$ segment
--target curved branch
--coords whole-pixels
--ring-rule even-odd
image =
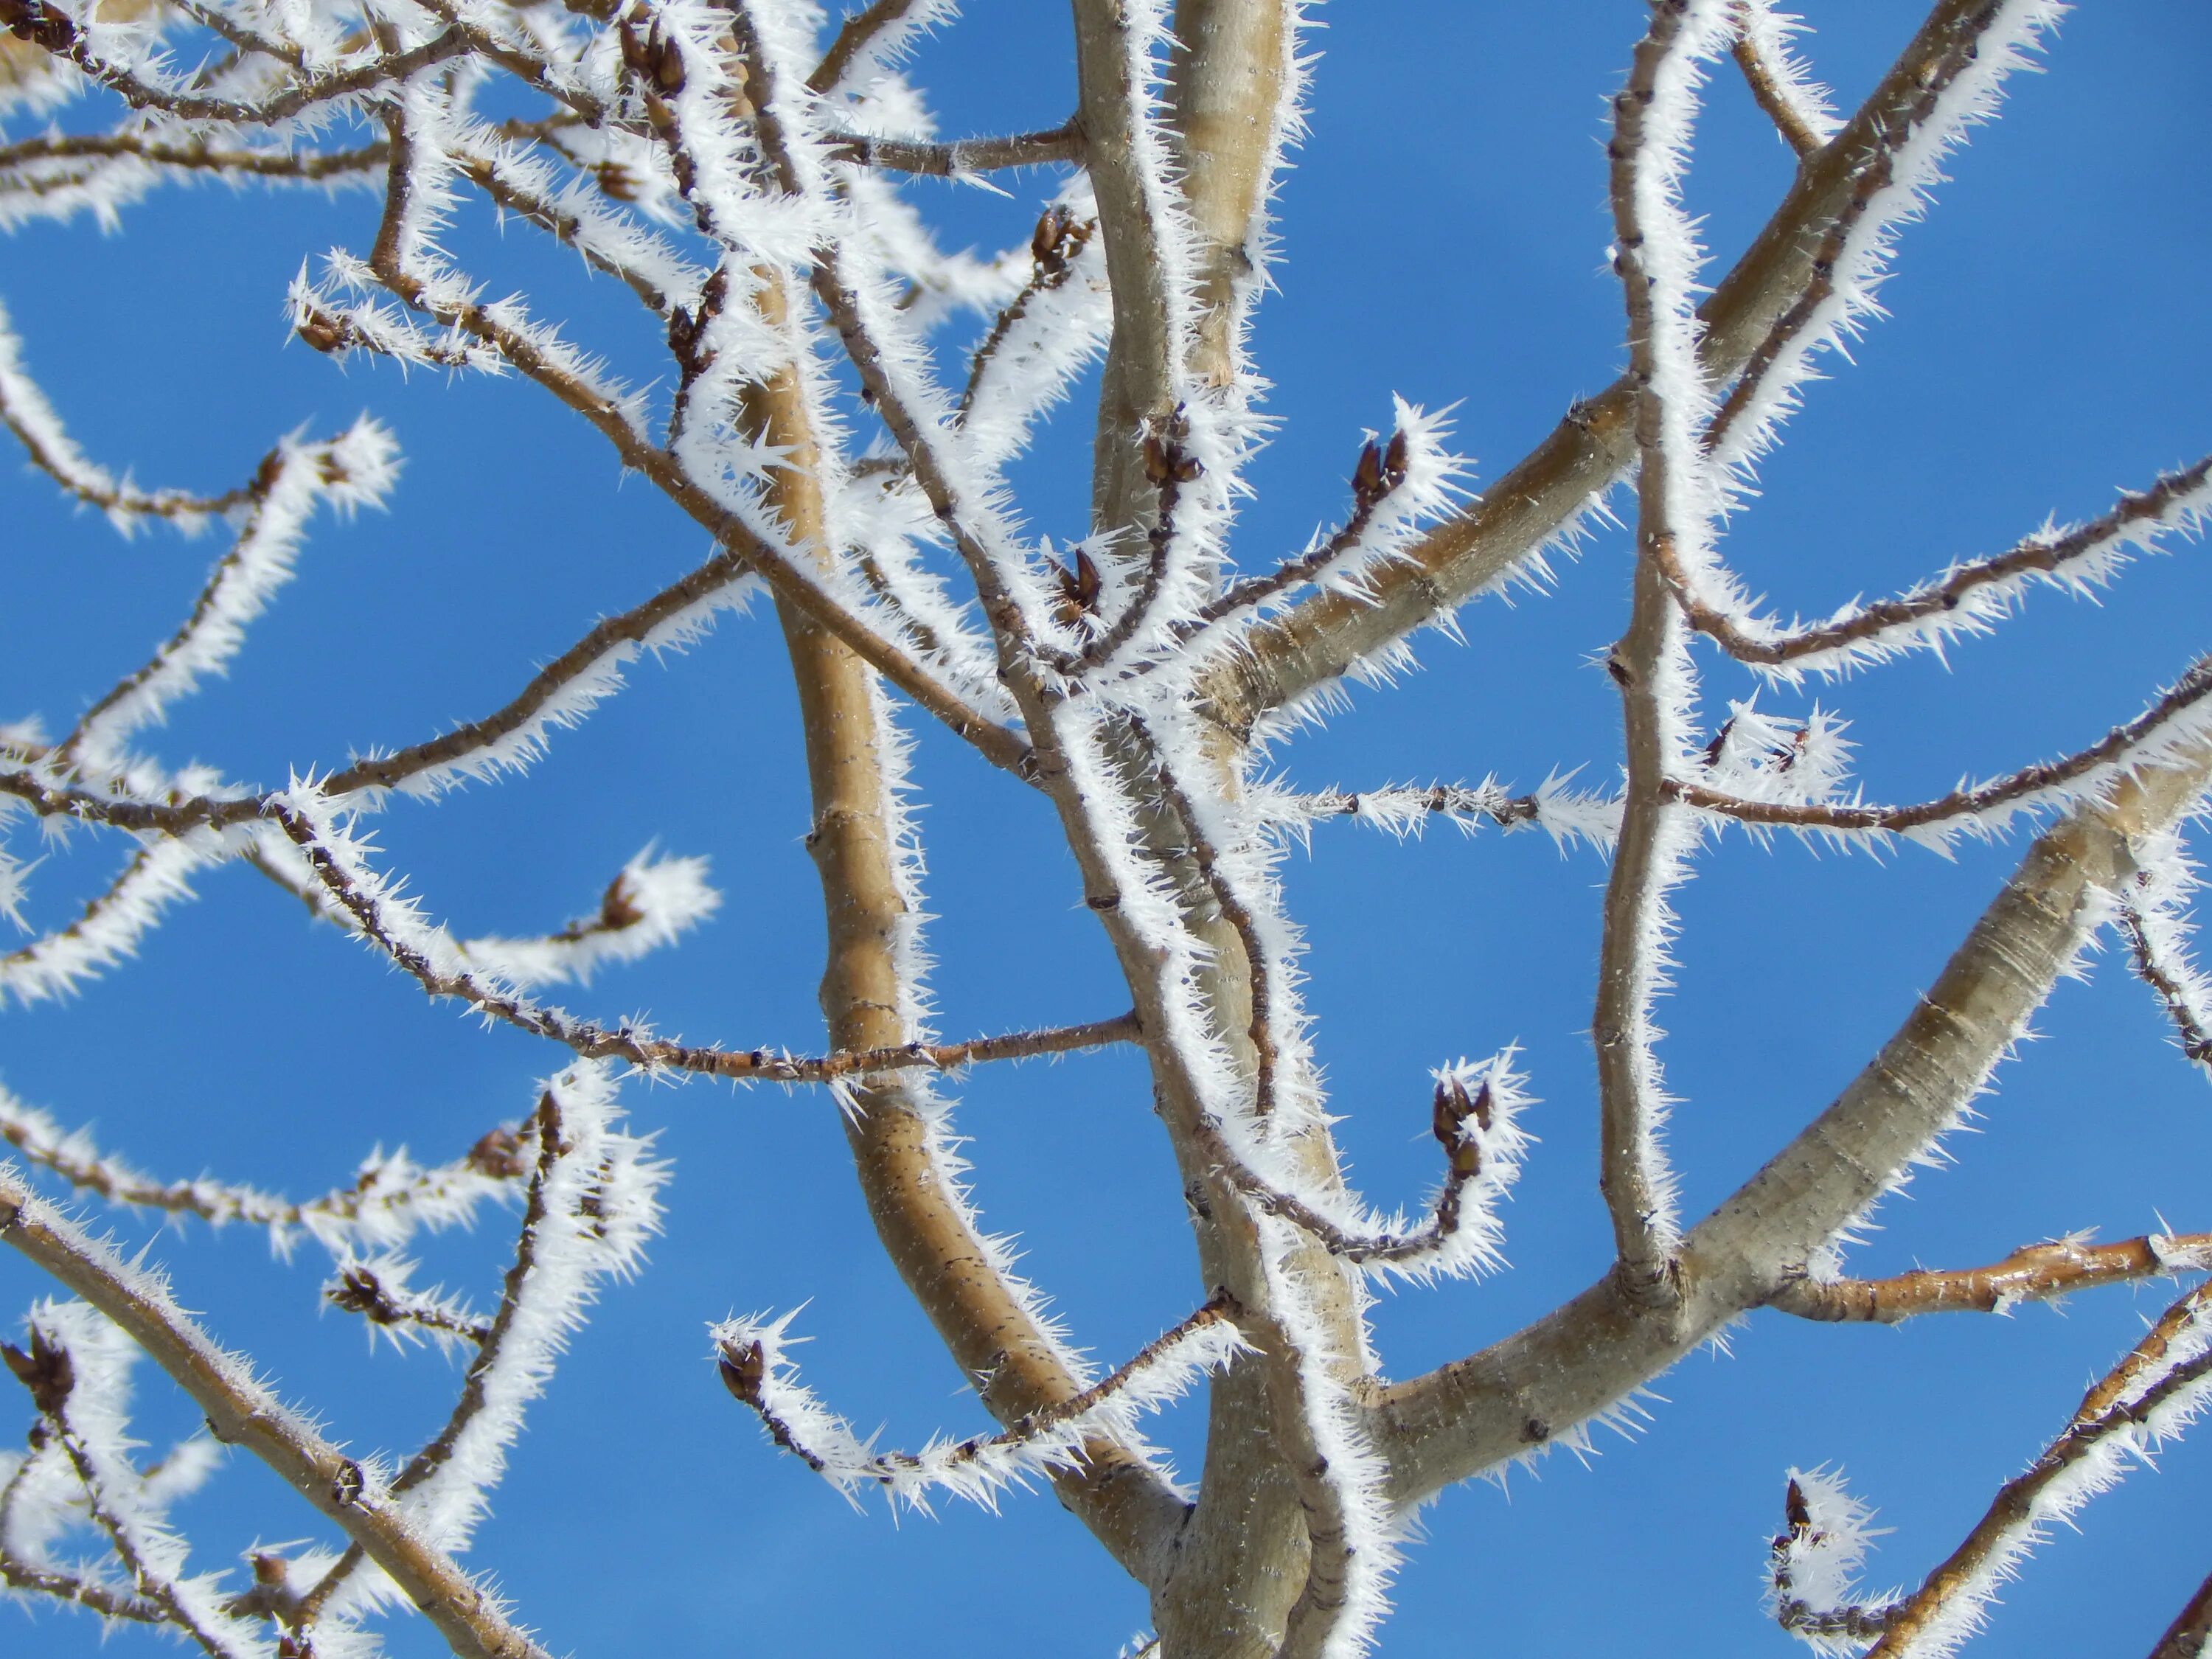
[[[2121,781],[2107,801],[2087,803],[2037,838],[2011,879],[1881,1051],[1829,1107],[1687,1236],[1683,1251],[1685,1302],[1673,1317],[1657,1318],[1633,1306],[1610,1279],[1600,1281],[1543,1319],[1483,1352],[1385,1389],[1376,1402],[1395,1500],[1402,1504],[1529,1451],[1569,1427],[1612,1409],[1744,1311],[1765,1303],[1892,1188],[1955,1121],[2106,913],[2111,898],[2135,873],[2134,846],[2171,828],[2212,782],[2212,744],[2197,744],[2165,769],[2149,769]]]
[[[2154,1235],[2100,1245],[2078,1237],[2023,1247],[1993,1266],[1972,1269],[1920,1270],[1875,1280],[1790,1279],[1765,1304],[1778,1310],[1813,1321],[1894,1323],[1924,1314],[1958,1311],[2005,1312],[2021,1303],[2055,1300],[2089,1288],[2212,1269],[2212,1232],[2190,1235]]]
[[[1632,385],[1626,377],[1594,398],[1579,400],[1544,441],[1486,490],[1481,501],[1424,536],[1399,568],[1381,573],[1365,596],[1315,595],[1271,620],[1253,634],[1247,652],[1214,674],[1206,689],[1212,715],[1231,732],[1247,732],[1268,713],[1304,698],[1365,658],[1502,580],[1571,526],[1632,459]],[[1816,278],[1815,259],[1823,231],[1848,205],[1869,167],[1899,146],[1972,113],[1945,95],[1975,68],[1977,46],[2017,12],[2021,0],[1940,0],[1899,58],[1835,140],[1808,159],[1769,222],[1703,307],[1703,356],[1709,375],[1720,377],[1741,369],[1778,319]]]
[[[383,1493],[371,1487],[362,1469],[254,1379],[250,1360],[217,1346],[174,1302],[159,1279],[120,1261],[109,1247],[90,1238],[0,1168],[0,1238],[86,1300],[129,1334],[201,1408],[219,1439],[245,1447],[356,1540],[428,1617],[460,1659],[548,1659],[547,1652],[509,1621],[494,1597],[480,1589],[445,1552],[424,1543]]]

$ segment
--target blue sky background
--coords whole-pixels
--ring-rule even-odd
[[[556,1653],[1109,1653],[1147,1620],[1141,1594],[1045,1494],[933,1521],[855,1513],[796,1463],[771,1452],[705,1358],[703,1323],[810,1299],[808,1378],[888,1443],[984,1420],[868,1236],[828,1099],[817,1093],[632,1085],[676,1172],[666,1234],[636,1284],[608,1299],[537,1409],[472,1559],[491,1569]],[[303,255],[367,246],[373,200],[198,188],[154,197],[105,235],[37,227],[0,246],[0,286],[34,368],[88,450],[149,483],[220,489],[283,432],[335,430],[363,408],[396,429],[408,457],[391,509],[347,526],[318,523],[297,580],[227,678],[176,711],[157,750],[276,783],[501,703],[597,615],[629,605],[699,561],[702,538],[526,384],[343,369],[287,338],[283,295]],[[1793,426],[1727,551],[1783,609],[1821,610],[1994,550],[2212,448],[2212,15],[2194,0],[2102,0],[1958,159],[1933,218],[1907,234],[1881,325]],[[1458,443],[1492,477],[1619,371],[1620,301],[1607,270],[1602,96],[1617,83],[1643,9],[1365,0],[1322,8],[1312,135],[1282,193],[1286,263],[1257,326],[1281,422],[1237,545],[1257,567],[1337,514],[1362,428],[1389,424],[1389,395],[1458,404]],[[1842,1463],[1893,1533],[1870,1576],[1917,1582],[2138,1331],[2165,1292],[1899,1328],[1835,1329],[1761,1316],[1661,1383],[1633,1442],[1604,1435],[1587,1470],[1563,1455],[1497,1487],[1449,1492],[1412,1551],[1382,1650],[1651,1656],[1791,1650],[1759,1611],[1789,1464]],[[1378,1338],[1389,1373],[1408,1375],[1508,1334],[1603,1270],[1608,1235],[1595,1187],[1588,1022],[1601,864],[1539,838],[1441,831],[1403,847],[1350,825],[1319,830],[1285,867],[1344,1136],[1359,1179],[1378,1199],[1416,1198],[1432,1177],[1425,1067],[1521,1042],[1542,1142],[1508,1212],[1513,1271],[1385,1300]],[[0,1016],[0,1082],[167,1177],[204,1171],[308,1194],[344,1180],[376,1142],[436,1161],[519,1115],[562,1057],[508,1030],[484,1032],[237,868],[76,1002]],[[605,975],[572,1005],[732,1044],[819,1048],[817,905],[795,720],[780,645],[764,610],[662,665],[526,778],[379,823],[434,908],[465,933],[541,931],[586,908],[632,853],[708,854],[728,898],[681,948]],[[1685,895],[1680,987],[1662,1018],[1687,1208],[1702,1214],[1817,1111],[1907,1010],[2016,859],[2018,846],[1881,860],[1728,841]],[[1867,1273],[1990,1261],[2045,1236],[2212,1228],[2212,1109],[2148,994],[2110,954],[2039,1019],[1975,1133],[1958,1137],[1853,1261]],[[1203,1295],[1140,1069],[1127,1052],[985,1072],[962,1085],[984,1217],[1020,1236],[1078,1340],[1110,1364]],[[1928,656],[1818,694],[1863,742],[1869,795],[1889,800],[2078,746],[2134,711],[2209,643],[2212,578],[2201,549],[2138,567],[2095,606],[2046,595],[1946,665]],[[1627,552],[1618,534],[1595,538],[1548,591],[1465,612],[1466,645],[1421,641],[1422,672],[1375,691],[1275,757],[1307,785],[1613,775],[1618,702],[1595,660],[1626,616]],[[1127,1006],[1043,804],[926,729],[918,768],[948,1036],[1097,1017]],[[56,729],[135,662],[188,604],[218,544],[120,541],[0,465],[0,718],[39,713]],[[176,1271],[181,1296],[358,1450],[410,1448],[443,1418],[459,1369],[434,1354],[369,1354],[360,1329],[315,1308],[315,1257],[286,1267],[249,1233],[122,1219]],[[2014,1587],[1979,1651],[2039,1656],[2144,1650],[2207,1570],[2212,1447],[2185,1443],[2061,1535]],[[1064,9],[979,0],[920,56],[948,134],[1053,125],[1072,102]],[[451,240],[493,289],[526,285],[542,313],[629,362],[651,361],[627,297],[518,228],[467,217]],[[1729,77],[1717,78],[1692,199],[1725,262],[1764,222],[1790,159]],[[1901,0],[1808,0],[1809,45],[1847,107],[1874,82],[1923,9]],[[239,1459],[182,1512],[210,1559],[313,1529],[274,1478]],[[1087,392],[1025,467],[1039,528],[1075,534],[1085,500]],[[31,921],[52,927],[103,884],[125,855],[94,835],[55,848],[37,874]],[[980,249],[1024,238],[1042,179],[1012,200],[927,186],[951,240]],[[487,1304],[513,1222],[431,1243],[426,1265]],[[61,1612],[0,1613],[0,1648],[88,1650],[94,1634]],[[149,1374],[149,1438],[192,1420]],[[0,1309],[45,1287],[12,1255],[0,1261]],[[427,1626],[399,1624],[400,1655],[437,1650]],[[1195,1463],[1199,1413],[1164,1435]]]

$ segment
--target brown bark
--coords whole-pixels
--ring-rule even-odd
[[[1771,1299],[1839,1229],[1864,1211],[1954,1120],[2069,962],[2112,893],[2134,873],[2133,843],[2175,823],[2212,780],[2212,746],[2199,746],[2180,765],[2124,781],[2108,804],[2084,805],[2043,835],[1895,1035],[1832,1104],[1687,1236],[1681,1255],[1682,1304],[1669,1315],[1638,1310],[1610,1277],[1499,1345],[1386,1389],[1376,1405],[1397,1500],[1407,1504],[1505,1461],[1621,1401],[1741,1314]]]
[[[823,890],[828,945],[820,1000],[835,1048],[889,1049],[921,1040],[900,1013],[907,1000],[897,937],[909,919],[898,874],[884,704],[866,663],[807,614],[779,600],[779,613],[798,689],[814,817],[806,840]],[[1081,1391],[1043,1333],[997,1274],[931,1154],[931,1133],[904,1079],[879,1073],[854,1091],[860,1108],[844,1119],[860,1182],[884,1249],[984,1402],[1001,1423],[1066,1401]],[[1103,1442],[1089,1446],[1086,1468],[1055,1479],[1058,1494],[1130,1571],[1142,1577],[1184,1508],[1158,1475],[1125,1450]],[[774,473],[770,502],[799,543],[826,556],[815,443],[793,375],[787,371],[745,392],[743,417],[752,435],[789,449],[788,464]],[[765,290],[765,307],[787,303],[780,289]]]

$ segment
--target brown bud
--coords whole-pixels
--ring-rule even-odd
[[[1370,505],[1385,493],[1382,453],[1374,443],[1370,442],[1363,447],[1352,481],[1355,500],[1363,507]]]
[[[257,1553],[250,1557],[252,1573],[258,1585],[273,1588],[282,1586],[286,1578],[287,1564],[282,1556]]]
[[[1172,475],[1173,465],[1167,447],[1156,434],[1147,433],[1142,441],[1142,455],[1146,477],[1156,485],[1164,485]]]
[[[74,1366],[67,1349],[51,1342],[43,1331],[33,1328],[28,1352],[10,1345],[0,1343],[0,1355],[15,1377],[30,1393],[34,1407],[43,1415],[52,1416],[59,1412],[74,1387]]]
[[[1708,770],[1717,765],[1735,722],[1732,715],[1718,727],[1713,738],[1704,751],[1705,764]]]
[[[1808,1503],[1800,1484],[1794,1478],[1788,1482],[1785,1493],[1785,1516],[1792,1535],[1802,1536],[1812,1531],[1812,1522]]]
[[[1471,1177],[1480,1171],[1482,1155],[1480,1144],[1467,1139],[1463,1130],[1470,1115],[1482,1130],[1488,1130],[1493,1119],[1491,1088],[1486,1081],[1472,1097],[1456,1077],[1447,1077],[1437,1083],[1432,1104],[1432,1132],[1445,1151],[1452,1171],[1460,1176]]]
[[[734,1398],[750,1406],[758,1403],[766,1370],[763,1350],[758,1341],[737,1344],[725,1342],[721,1347],[719,1368],[723,1383]]]
[[[296,331],[301,339],[319,352],[332,355],[349,343],[350,331],[343,321],[317,309],[309,308],[296,324]]]
[[[1393,434],[1386,450],[1382,463],[1385,477],[1393,489],[1405,479],[1407,463],[1407,437],[1402,430]]]
[[[672,94],[681,90],[685,82],[685,73],[680,54],[672,43],[663,40],[655,41],[658,49],[654,74],[658,85],[665,91]]]
[[[593,169],[598,186],[601,192],[611,199],[625,203],[634,202],[638,197],[637,183],[629,170],[622,162],[603,161]]]
[[[1055,608],[1056,619],[1065,627],[1074,628],[1085,618],[1096,613],[1103,580],[1097,567],[1085,550],[1079,547],[1073,550],[1070,566],[1058,573],[1060,598]]]
[[[524,1174],[526,1167],[523,1152],[523,1139],[517,1128],[503,1125],[486,1133],[470,1150],[465,1161],[481,1173],[496,1179],[514,1179]]]
[[[283,457],[281,452],[271,450],[263,458],[249,486],[252,492],[256,497],[264,497],[275,485],[283,466]]]
[[[1040,274],[1055,277],[1065,270],[1073,217],[1064,205],[1056,205],[1040,216],[1033,233],[1031,248],[1033,261]]]
[[[645,913],[638,905],[623,874],[617,874],[603,895],[599,920],[602,929],[611,932],[626,929],[643,921]]]
[[[343,1311],[358,1314],[376,1324],[387,1326],[399,1322],[401,1316],[387,1298],[378,1279],[367,1268],[351,1267],[343,1273],[340,1283],[325,1291],[325,1299]]]

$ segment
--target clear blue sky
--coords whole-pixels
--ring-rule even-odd
[[[855,1513],[762,1438],[705,1362],[704,1322],[808,1299],[809,1380],[889,1444],[984,1422],[869,1236],[824,1097],[633,1086],[632,1109],[676,1164],[667,1233],[636,1284],[600,1309],[537,1409],[474,1557],[561,1654],[1109,1654],[1146,1622],[1143,1597],[1047,1495],[934,1521]],[[283,292],[304,255],[366,246],[371,198],[234,194],[219,186],[156,195],[103,237],[89,227],[30,229],[0,246],[0,287],[41,374],[86,447],[148,482],[217,488],[289,428],[335,429],[364,408],[398,434],[408,468],[387,514],[318,525],[296,582],[225,679],[179,710],[153,745],[171,759],[281,781],[374,745],[398,745],[501,702],[594,617],[653,591],[703,556],[695,529],[538,392],[519,383],[343,370],[286,337]],[[1899,586],[2212,450],[2212,19],[2199,0],[2098,0],[2063,27],[2043,74],[2014,81],[2006,118],[1959,157],[1884,295],[1893,319],[1814,392],[1728,551],[1785,612]],[[1311,135],[1283,196],[1286,258],[1257,330],[1281,423],[1237,544],[1257,564],[1338,512],[1361,428],[1389,423],[1389,396],[1457,403],[1479,483],[1621,362],[1619,295],[1604,268],[1603,100],[1641,27],[1642,7],[1352,0],[1323,8]],[[1916,1582],[2037,1449],[2161,1294],[2100,1292],[2057,1313],[1813,1328],[1760,1316],[1661,1382],[1650,1424],[1589,1468],[1558,1455],[1508,1491],[1449,1492],[1412,1552],[1382,1650],[1405,1658],[1790,1651],[1758,1607],[1788,1465],[1840,1462],[1894,1531],[1873,1559],[1876,1583]],[[75,1002],[0,1016],[0,1081],[161,1174],[205,1171],[306,1194],[346,1179],[364,1151],[404,1142],[426,1160],[526,1109],[560,1055],[508,1030],[480,1031],[236,867]],[[1293,911],[1310,930],[1312,999],[1357,1176],[1377,1199],[1413,1199],[1431,1177],[1425,1068],[1518,1041],[1542,1139],[1508,1212],[1512,1272],[1378,1310],[1386,1365],[1404,1376],[1514,1330],[1603,1269],[1587,1031],[1601,865],[1537,839],[1440,831],[1401,848],[1370,831],[1327,826],[1285,869]],[[680,949],[608,974],[571,1002],[702,1040],[819,1048],[817,897],[789,686],[765,611],[634,684],[523,781],[399,806],[379,826],[434,908],[465,933],[540,931],[583,909],[640,846],[707,855],[729,897]],[[1729,841],[1685,895],[1680,988],[1660,1017],[1683,1097],[1671,1137],[1692,1214],[1727,1193],[1841,1086],[1908,1007],[2017,856],[2017,846],[1881,860]],[[2212,1106],[2108,952],[2090,984],[2064,988],[1978,1132],[1950,1142],[1957,1167],[1922,1175],[1853,1264],[1866,1272],[1990,1261],[2047,1235],[2212,1228]],[[1078,1338],[1111,1363],[1200,1297],[1179,1195],[1140,1072],[1127,1053],[975,1075],[963,1085],[978,1196]],[[2002,635],[1819,692],[1854,720],[1869,794],[1936,793],[2085,742],[2132,713],[2212,640],[2212,567],[2194,547],[2139,567],[2097,606],[2041,594]],[[1595,659],[1626,613],[1626,550],[1601,536],[1544,595],[1485,602],[1463,617],[1468,642],[1421,641],[1422,670],[1279,753],[1285,774],[1308,786],[1480,776],[1533,785],[1555,765],[1611,777],[1617,700]],[[919,773],[948,1036],[1097,1017],[1124,1006],[1043,804],[924,732]],[[216,544],[149,534],[127,544],[0,465],[0,715],[63,726],[167,632]],[[368,1354],[361,1331],[315,1307],[316,1259],[275,1264],[258,1237],[119,1224],[175,1269],[182,1297],[356,1449],[410,1447],[441,1418],[459,1372],[434,1354]],[[2030,1565],[1979,1650],[2014,1658],[2142,1651],[2211,1565],[2212,1445],[2185,1443],[2060,1535]],[[948,133],[1052,125],[1072,99],[1062,8],[994,0],[921,53]],[[1692,187],[1724,261],[1765,219],[1789,161],[1731,81],[1715,97]],[[637,361],[649,342],[609,325],[626,301],[514,229],[468,219],[452,242],[494,291],[526,283],[576,336]],[[1923,9],[1904,0],[1809,0],[1812,57],[1847,105],[1869,87]],[[182,1513],[210,1559],[313,1530],[292,1496],[243,1461]],[[1079,528],[1087,431],[1066,422],[1025,471],[1031,517],[1056,535]],[[103,883],[123,855],[88,834],[53,848],[36,874],[32,921],[52,927]],[[1035,198],[933,189],[955,241],[1024,237]],[[490,1302],[511,1224],[434,1243],[432,1277]],[[74,1652],[90,1627],[57,1613],[0,1614],[0,1649]],[[151,1439],[190,1425],[190,1413],[149,1376]],[[44,1287],[12,1256],[0,1259],[0,1311]]]

